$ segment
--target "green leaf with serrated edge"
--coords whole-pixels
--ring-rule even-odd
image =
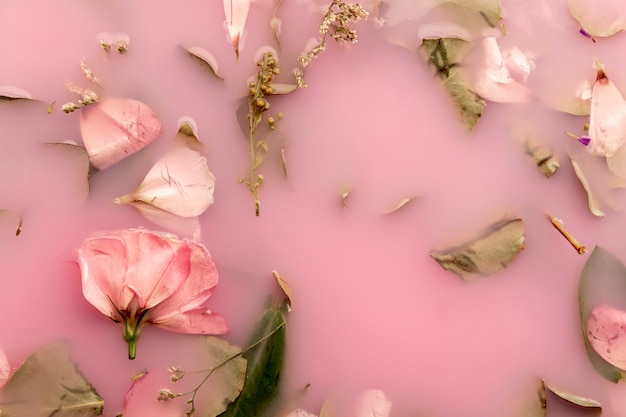
[[[285,355],[286,334],[285,330],[286,320],[284,313],[284,304],[278,307],[271,307],[265,311],[262,317],[256,325],[249,343],[250,347],[242,354],[248,361],[245,384],[240,395],[228,408],[220,417],[241,417],[262,416],[267,410],[278,393],[279,382]]]
[[[228,404],[232,403],[240,394],[243,388],[246,375],[247,360],[240,355],[241,349],[237,346],[231,345],[223,339],[211,336],[206,338],[206,345],[210,360],[210,364],[211,368],[215,368],[213,375],[207,380],[206,385],[203,389],[205,401],[202,402],[201,408],[203,417],[214,417],[224,412],[227,408]]]
[[[604,304],[610,305],[616,308],[626,310],[626,268],[620,260],[603,248],[596,246],[588,259],[582,272],[579,284],[579,297],[582,332],[583,338],[588,356],[596,371],[609,380],[616,383],[623,378],[623,371],[612,365],[602,358],[592,347],[587,336],[587,322],[594,308]]]
[[[439,38],[437,39],[424,39],[420,49],[423,58],[434,70],[436,75],[442,82],[445,88],[452,99],[460,115],[462,123],[468,135],[473,131],[484,111],[485,101],[469,88],[469,83],[463,75],[459,67],[465,58],[471,45],[468,41],[456,38]]]
[[[558,397],[574,405],[585,408],[596,409],[601,410],[601,405],[598,401],[588,398],[566,392],[557,389],[551,386],[547,385],[546,386],[549,390]]]
[[[455,273],[464,280],[469,281],[493,274],[507,267],[525,246],[524,227],[521,219],[506,219],[491,225],[475,239],[460,245],[443,250],[433,251],[430,255],[445,269]]]
[[[88,417],[101,415],[103,410],[104,402],[95,389],[85,378],[70,357],[68,344],[64,342],[58,342],[39,350],[28,357],[20,368],[16,371],[7,384],[0,395],[0,416],[5,417],[21,417],[25,416],[34,417]]]

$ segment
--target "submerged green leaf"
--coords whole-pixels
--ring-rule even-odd
[[[41,349],[29,356],[23,364],[14,374],[0,395],[0,416],[5,417],[20,417],[24,416],[35,417],[83,417],[98,416],[102,414],[104,403],[103,398],[99,396],[96,390],[85,378],[70,357],[68,343],[61,342]]]
[[[286,320],[282,306],[268,308],[255,327],[248,347],[242,356],[248,361],[245,384],[240,395],[220,417],[239,417],[262,416],[267,410],[278,393],[279,382],[285,355],[286,332],[285,331]]]
[[[479,14],[489,26],[494,27],[502,18],[502,10],[500,0],[449,0],[450,2]]]
[[[601,405],[598,401],[588,398],[566,392],[557,389],[551,386],[547,385],[546,386],[549,390],[558,397],[574,405],[585,408],[596,409],[601,410]]]
[[[591,345],[588,334],[587,324],[595,308],[605,305],[609,305],[617,309],[626,310],[626,268],[620,260],[610,253],[597,245],[584,266],[579,284],[579,297],[582,332],[587,353],[592,364],[601,375],[613,382],[617,382],[624,377],[624,371],[609,363],[598,354]]]
[[[424,39],[420,51],[423,57],[434,69],[436,75],[442,82],[448,93],[451,97],[460,115],[467,134],[471,134],[482,115],[486,102],[470,89],[470,84],[461,71],[460,66],[469,51],[470,43],[462,39],[454,38],[438,38],[436,39]]]
[[[240,394],[243,388],[246,375],[246,369],[247,361],[239,354],[241,350],[238,346],[231,345],[226,341],[217,337],[206,337],[206,343],[207,349],[210,359],[211,367],[216,369],[207,384],[209,388],[205,397],[209,403],[203,403],[201,410],[205,410],[200,414],[204,417],[215,417],[226,411],[228,404],[232,403]]]
[[[476,239],[452,248],[432,252],[431,256],[445,269],[455,273],[464,280],[469,281],[493,274],[507,267],[525,246],[524,227],[521,219],[508,219],[496,223],[492,225]]]

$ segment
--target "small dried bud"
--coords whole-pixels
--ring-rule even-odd
[[[116,49],[117,49],[118,53],[122,54],[126,52],[127,52],[129,43],[128,42],[127,40],[121,40],[119,41],[118,41]]]
[[[70,113],[80,108],[79,107],[77,104],[76,104],[72,102],[69,102],[61,106],[61,110],[65,113]]]
[[[255,105],[259,108],[264,108],[269,104],[265,99],[261,98],[260,98],[255,101]]]
[[[100,45],[104,51],[108,53],[109,52],[111,47],[110,43],[105,40],[102,39],[98,42],[100,42]]]
[[[174,394],[171,390],[167,389],[161,389],[158,393],[157,400],[160,401],[168,401],[173,399],[179,396],[179,394]]]
[[[92,104],[98,101],[98,96],[94,91],[90,90],[84,90],[82,97],[79,101],[79,103],[83,105],[87,105]]]

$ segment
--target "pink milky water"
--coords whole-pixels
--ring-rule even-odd
[[[393,403],[393,416],[426,415],[448,417],[513,415],[524,384],[536,376],[561,389],[601,401],[605,417],[623,416],[626,405],[623,384],[613,384],[597,374],[588,360],[580,330],[577,284],[588,254],[580,257],[546,220],[545,209],[556,215],[589,250],[599,244],[626,261],[624,212],[609,211],[603,220],[590,215],[585,194],[568,161],[566,149],[579,145],[562,131],[581,132],[586,119],[555,112],[535,96],[525,105],[489,103],[473,135],[466,139],[447,95],[416,52],[390,43],[372,19],[356,24],[359,43],[342,48],[333,42],[306,71],[307,88],[270,100],[273,112],[283,111],[280,132],[262,168],[261,217],[255,217],[252,195],[238,181],[249,168],[248,144],[235,117],[238,100],[245,95],[258,48],[268,44],[277,49],[269,23],[273,8],[254,3],[251,8],[238,61],[226,33],[222,2],[4,0],[0,5],[0,84],[21,86],[42,102],[0,102],[0,207],[23,216],[21,235],[14,236],[19,217],[6,215],[0,221],[0,344],[14,367],[42,345],[63,337],[71,341],[73,359],[105,400],[105,416],[119,413],[133,374],[146,369],[149,373],[128,403],[127,416],[182,414],[184,399],[165,405],[155,402],[160,387],[182,392],[194,386],[192,379],[170,384],[166,367],[203,368],[202,337],[176,334],[147,326],[139,339],[137,360],[128,361],[120,326],[105,318],[83,298],[74,248],[94,232],[141,226],[160,230],[131,207],[112,204],[114,198],[134,191],[154,162],[172,146],[181,115],[196,119],[203,153],[217,179],[214,203],[201,218],[201,242],[207,246],[220,271],[220,284],[207,305],[224,316],[230,327],[229,342],[242,345],[270,295],[277,293],[270,271],[277,270],[288,280],[295,294],[288,324],[287,358],[282,375],[283,392],[292,393],[311,384],[298,405],[316,414],[329,395],[350,396],[369,388],[381,388]],[[593,42],[578,34],[578,24],[569,16],[565,1],[504,2],[507,33],[500,43],[535,51],[537,68],[528,81],[530,88],[545,95],[565,84],[575,88],[578,79],[594,80],[593,58],[601,60],[618,88],[626,92],[625,35]],[[163,122],[163,133],[152,145],[92,177],[89,196],[82,202],[80,169],[72,161],[40,144],[65,140],[81,143],[78,113],[63,115],[58,106],[77,97],[63,87],[67,81],[90,88],[78,65],[83,57],[101,81],[105,95],[146,101]],[[527,247],[505,271],[475,283],[465,283],[430,259],[430,250],[460,243],[503,215],[523,217]],[[291,82],[290,71],[310,38],[316,36],[324,4],[284,0],[277,12],[282,21],[280,65],[284,82]],[[511,126],[530,127],[552,148],[562,167],[547,180],[521,150]],[[200,46],[214,54],[224,81],[215,78],[187,56],[180,46]],[[127,33],[131,40],[127,54],[105,53],[98,44],[98,32]],[[549,396],[549,416],[584,415]],[[400,19],[391,32],[409,34],[418,46],[417,25]],[[397,212],[382,214],[409,196],[417,198]],[[279,153],[284,143],[287,178],[283,176]],[[45,108],[55,100],[55,111],[49,115]],[[350,188],[344,207],[341,195]]]

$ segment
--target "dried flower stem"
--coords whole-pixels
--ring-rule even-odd
[[[207,374],[194,389],[185,393],[174,393],[166,389],[159,390],[158,399],[161,401],[165,401],[185,395],[189,395],[192,397],[186,402],[190,405],[190,409],[185,414],[186,417],[191,417],[195,412],[195,402],[196,396],[201,387],[205,384],[215,371],[219,369],[238,357],[248,352],[272,336],[286,325],[286,320],[279,324],[269,333],[250,345],[245,349],[236,354],[231,356],[215,366],[203,370],[193,371],[185,371],[175,367],[168,368],[174,374],[169,378],[173,382],[179,381],[181,379],[186,375],[208,372]]]
[[[328,34],[339,43],[344,43],[348,42],[353,43],[357,43],[357,35],[355,30],[348,28],[351,24],[355,23],[360,19],[367,19],[368,14],[359,3],[351,4],[345,3],[340,0],[333,0],[328,9],[324,17],[320,26],[319,32],[322,36],[321,41],[309,51],[299,57],[298,61],[303,68],[309,65],[311,61],[317,57],[326,47],[326,39]],[[297,83],[301,84],[300,78]]]
[[[583,245],[566,230],[562,224],[560,220],[551,215],[552,214],[547,213],[548,218],[552,224],[561,234],[576,250],[580,255],[584,254],[587,250],[585,246]]]
[[[272,80],[280,72],[274,55],[270,52],[265,52],[257,65],[259,68],[255,81],[250,82],[248,103],[249,107],[248,117],[249,125],[249,146],[251,163],[249,175],[245,179],[245,183],[254,196],[255,202],[255,212],[256,216],[260,216],[260,210],[259,189],[263,182],[263,176],[256,172],[262,163],[264,155],[268,149],[268,145],[265,140],[257,138],[257,130],[263,119],[263,114],[271,107],[265,96],[273,94]]]

